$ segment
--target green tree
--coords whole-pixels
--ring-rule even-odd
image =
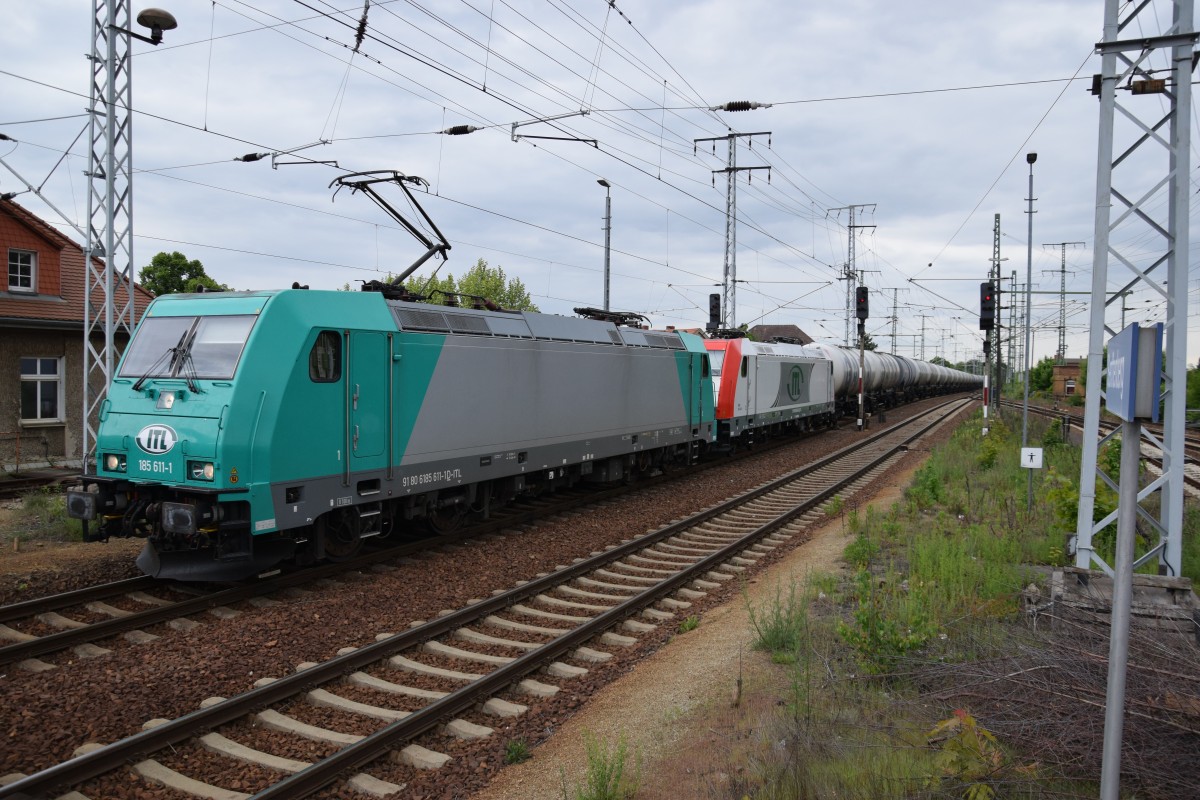
[[[1050,391],[1053,381],[1053,368],[1055,361],[1053,357],[1047,356],[1038,362],[1030,371],[1030,389],[1033,391]]]
[[[878,346],[877,344],[869,334],[863,334],[863,350],[868,351],[875,351]]]
[[[481,258],[468,272],[458,279],[451,273],[446,273],[443,277],[415,275],[408,278],[404,286],[409,292],[426,297],[423,302],[436,305],[446,305],[450,300],[449,295],[467,295],[490,300],[505,309],[538,312],[538,308],[533,302],[522,281],[518,278],[508,278],[502,267],[491,268],[485,259]],[[385,283],[391,282],[395,276],[389,272],[381,281]],[[459,300],[459,304],[469,306],[472,300],[468,297]],[[343,291],[352,290],[351,284],[347,283],[342,286]]]
[[[201,289],[209,291],[229,291],[230,287],[220,283],[208,276],[200,260],[188,260],[184,254],[177,251],[170,253],[160,252],[153,257],[149,265],[139,271],[138,282],[148,291],[157,296],[165,294],[195,292]]]
[[[1195,368],[1187,370],[1186,390],[1186,405],[1188,409],[1200,409],[1200,368]]]
[[[537,312],[538,308],[532,301],[526,288],[519,278],[507,278],[502,267],[491,268],[484,259],[480,258],[474,266],[457,281],[457,291],[462,294],[473,295],[489,299],[506,309]]]

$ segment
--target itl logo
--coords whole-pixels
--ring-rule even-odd
[[[801,397],[804,380],[803,372],[799,365],[793,365],[790,374],[787,386],[787,390],[790,397],[793,401],[798,401]]]
[[[160,424],[153,424],[143,428],[136,436],[136,442],[140,449],[149,454],[164,454],[170,451],[178,439],[176,432],[171,427]]]

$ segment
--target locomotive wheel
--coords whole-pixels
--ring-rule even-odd
[[[437,509],[427,515],[427,521],[430,528],[435,534],[444,535],[454,533],[461,528],[467,517],[467,509],[459,505]]]
[[[356,511],[352,507],[331,512],[323,517],[324,550],[327,559],[336,562],[350,559],[357,554],[361,546],[360,520]]]

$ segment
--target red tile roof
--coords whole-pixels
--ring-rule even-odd
[[[0,200],[0,248],[32,249],[38,252],[37,293],[28,295],[0,290],[0,324],[19,325],[26,321],[34,326],[40,324],[82,326],[84,318],[84,296],[87,277],[81,247],[36,215],[11,200]],[[153,296],[135,283],[134,288],[135,322],[140,319]],[[114,307],[121,308],[128,300],[128,288],[118,285],[114,290]],[[103,266],[102,259],[92,259],[96,265]]]

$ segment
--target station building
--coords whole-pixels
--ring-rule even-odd
[[[82,455],[84,294],[87,279],[82,248],[43,219],[10,199],[0,199],[0,249],[7,259],[7,282],[0,289],[0,467],[10,474],[30,467],[79,465]],[[136,284],[134,290],[134,320],[140,319],[152,296]],[[121,308],[128,299],[127,287],[116,289],[114,304]],[[92,346],[97,353],[104,347],[103,336],[95,337]],[[126,342],[118,339],[117,346],[123,348]]]

